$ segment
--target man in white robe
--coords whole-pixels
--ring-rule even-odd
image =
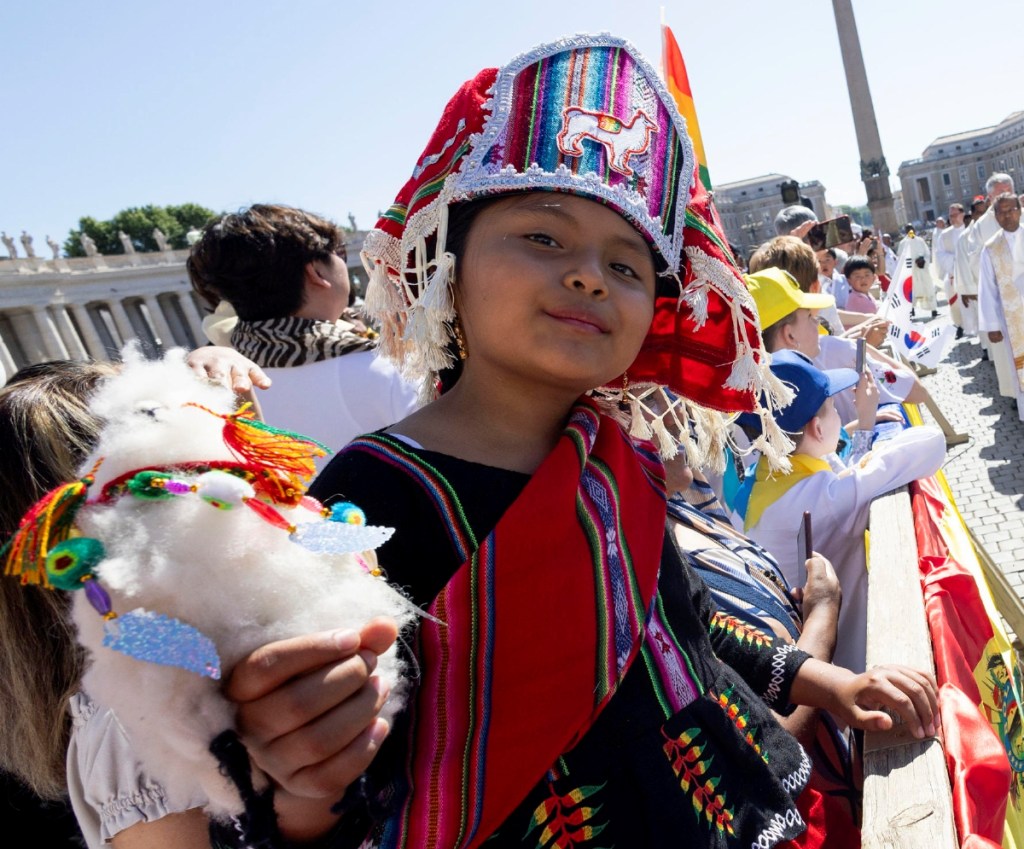
[[[929,265],[930,270],[933,278],[937,285],[941,280],[938,270],[936,252],[938,240],[942,233],[947,227],[946,219],[941,216],[935,219],[934,227],[927,240],[931,254],[931,259]]]
[[[979,328],[995,346],[993,356],[1005,358],[1004,368],[1011,373],[1019,417],[1024,421],[1024,234],[1020,229],[1021,208],[1019,199],[1010,191],[997,197],[992,207],[996,221],[1001,229],[985,244],[980,255],[978,301]]]
[[[885,232],[882,236],[882,243],[881,247],[884,257],[885,272],[888,277],[892,278],[897,269],[897,256],[892,247],[892,236]]]
[[[977,213],[978,204],[972,204],[972,211],[975,216],[971,226],[958,243],[955,273],[958,290],[962,292],[965,310],[971,314],[964,316],[966,332],[976,332],[979,267],[981,252],[987,242],[1001,229],[995,219],[991,204],[993,199],[1004,192],[1014,192],[1013,181],[1009,174],[996,172],[985,183],[987,211],[979,217]],[[992,360],[996,368],[1000,394],[1009,397],[1015,397],[1014,382],[1005,365],[1005,356],[995,356],[995,350],[1000,343],[991,342],[986,333],[979,333],[979,340],[985,352],[985,357]],[[975,320],[972,326],[968,326],[971,319]]]
[[[913,285],[913,308],[928,313],[933,317],[937,317],[937,305],[934,281],[929,270],[930,260],[930,251],[925,240],[917,234],[912,227],[908,225],[904,239],[900,246],[902,252],[906,248],[907,254],[913,261],[912,273]]]
[[[957,245],[965,230],[965,212],[962,204],[956,203],[950,205],[948,212],[950,225],[940,231],[936,231],[933,244],[933,258],[939,280],[950,302],[950,311],[951,319],[957,327],[957,338],[961,338],[964,334],[960,297],[953,297],[957,292],[954,275],[955,254]]]

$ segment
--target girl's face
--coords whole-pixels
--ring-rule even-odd
[[[652,321],[656,278],[652,254],[645,239],[619,214],[596,202],[570,195],[538,191],[501,199],[483,209],[471,225],[457,268],[458,310],[469,355],[464,366],[466,371],[488,369],[493,379],[520,377],[580,393],[608,383],[627,370],[638,353]]]

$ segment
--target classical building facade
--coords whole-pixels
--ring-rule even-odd
[[[116,359],[125,342],[136,339],[148,355],[155,356],[171,347],[193,348],[207,343],[201,324],[208,307],[192,293],[185,266],[188,250],[168,251],[46,260],[38,257],[0,259],[0,384],[23,366],[54,359]],[[363,233],[346,235],[349,254],[357,264]],[[354,286],[360,293],[366,280],[361,268],[351,268]]]
[[[782,200],[782,185],[792,179],[788,176],[775,173],[731,183],[719,184],[714,187],[715,204],[721,216],[726,235],[732,245],[741,249],[742,257],[749,257],[750,252],[763,242],[775,236],[774,225],[775,215],[788,204]],[[831,211],[825,199],[825,188],[818,180],[798,184],[800,195],[807,198],[820,221],[831,217]]]
[[[945,218],[950,202],[968,203],[975,195],[984,194],[984,182],[993,172],[1004,172],[1012,175],[1018,192],[1024,185],[1024,111],[1016,111],[996,125],[940,137],[929,144],[920,158],[901,163],[898,173],[901,184],[906,215],[911,223],[921,226],[941,215]]]

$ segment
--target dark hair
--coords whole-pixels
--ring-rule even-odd
[[[1014,202],[1016,208],[1020,210],[1021,206],[1019,196],[1012,192],[1002,192],[993,201],[993,208],[1001,201],[1010,201]]]
[[[848,278],[852,272],[859,270],[868,270],[874,275],[876,272],[876,267],[868,257],[856,255],[848,258],[843,271],[844,276]]]
[[[450,206],[448,212],[448,224],[445,250],[453,254],[458,260],[463,257],[467,238],[472,225],[482,211],[507,195],[500,195],[492,198],[480,198]],[[442,394],[451,389],[462,374],[462,365],[457,344],[452,333],[448,346],[448,351],[452,358],[453,365],[439,372],[438,377]],[[458,265],[456,265],[456,276],[458,273]]]
[[[307,264],[316,260],[327,260],[333,253],[345,258],[342,233],[334,223],[315,215],[289,206],[257,204],[235,213],[225,215],[207,224],[200,239],[192,246],[186,266],[193,289],[213,308],[223,299],[231,304],[242,320],[256,321],[293,315],[304,303],[304,274]]]
[[[66,792],[66,760],[71,721],[67,708],[69,699],[79,689],[86,656],[77,643],[74,627],[69,618],[70,594],[36,585],[23,585],[9,577],[0,579],[0,697],[5,708],[0,716],[0,767],[16,775],[42,798],[58,798]],[[88,408],[88,401],[99,382],[117,372],[112,364],[53,361],[30,366],[17,372],[0,391],[0,481],[0,545],[9,540],[24,513],[41,497],[62,483],[74,481],[84,460],[95,446],[101,424]],[[40,663],[40,645],[45,645],[45,663]]]

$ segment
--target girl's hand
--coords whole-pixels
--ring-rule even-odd
[[[196,375],[221,384],[240,394],[250,393],[253,388],[267,389],[271,384],[271,380],[256,363],[229,347],[210,345],[197,348],[190,352],[185,361]]]
[[[851,675],[839,684],[833,693],[835,704],[829,708],[835,715],[854,727],[866,730],[885,731],[893,727],[893,718],[882,709],[886,707],[899,715],[917,739],[936,735],[937,687],[933,676],[901,665],[886,665],[876,667],[858,675]]]
[[[324,632],[280,641],[261,647],[236,665],[225,688],[226,696],[237,704],[237,726],[254,762],[276,782],[275,805],[283,835],[292,840],[309,840],[324,834],[338,819],[330,810],[351,784],[368,768],[390,728],[378,715],[389,694],[378,678],[371,677],[379,655],[388,649],[397,637],[397,626],[392,620],[380,619],[368,623],[361,631]]]

